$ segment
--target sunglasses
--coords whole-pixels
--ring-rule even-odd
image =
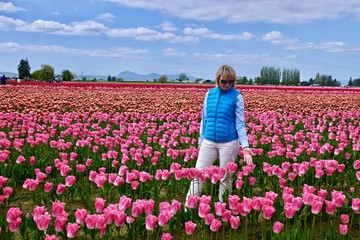
[[[234,80],[227,81],[225,80],[220,80],[220,83],[224,85],[233,85],[234,84]]]

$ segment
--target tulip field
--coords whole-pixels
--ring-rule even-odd
[[[194,168],[198,153],[198,142],[202,103],[210,85],[132,84],[54,84],[15,84],[0,87],[0,239],[159,239],[163,240],[204,239],[360,239],[360,89],[350,88],[252,87],[244,88],[237,86],[243,95],[245,103],[245,118],[250,147],[254,153],[253,164],[247,165],[243,160],[241,148],[236,162],[227,164],[226,170],[215,165],[201,171]],[[233,174],[233,192],[226,192],[223,203],[218,200],[218,182],[226,174]],[[185,198],[192,179],[200,179],[205,185],[201,196],[191,196],[185,208]]]

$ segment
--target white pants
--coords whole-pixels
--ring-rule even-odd
[[[220,167],[225,169],[228,162],[234,162],[239,152],[239,141],[235,140],[230,142],[222,143],[216,143],[205,139],[204,138],[200,147],[199,155],[197,160],[195,168],[201,170],[208,167],[212,166],[218,157],[220,161]],[[232,177],[230,173],[227,173],[224,177],[220,179],[219,194],[219,201],[224,202],[222,197],[226,190],[230,193],[232,192]],[[186,197],[186,203],[189,195],[195,195],[200,196],[203,186],[202,182],[198,179],[195,179],[191,182],[189,190]]]

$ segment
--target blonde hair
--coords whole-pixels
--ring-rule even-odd
[[[218,87],[220,84],[220,79],[223,80],[233,80],[235,85],[236,81],[236,73],[234,69],[231,66],[227,65],[222,65],[218,70],[216,74],[215,82]]]

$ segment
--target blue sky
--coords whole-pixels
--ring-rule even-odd
[[[121,72],[127,70],[141,74],[176,74],[185,73],[189,76],[213,79],[216,71],[220,65],[228,64],[234,67],[238,75],[253,78],[259,76],[260,69],[265,66],[300,70],[301,80],[308,80],[315,77],[317,73],[331,75],[335,79],[347,82],[351,78],[360,78],[360,0],[341,1],[337,0],[304,0],[300,1],[286,0],[123,0],[15,0],[13,1],[0,1],[0,72],[17,72],[17,67],[21,59],[28,59],[32,71],[40,69],[42,64],[48,64],[54,67],[56,74],[67,69],[78,75],[90,75],[115,76]]]

